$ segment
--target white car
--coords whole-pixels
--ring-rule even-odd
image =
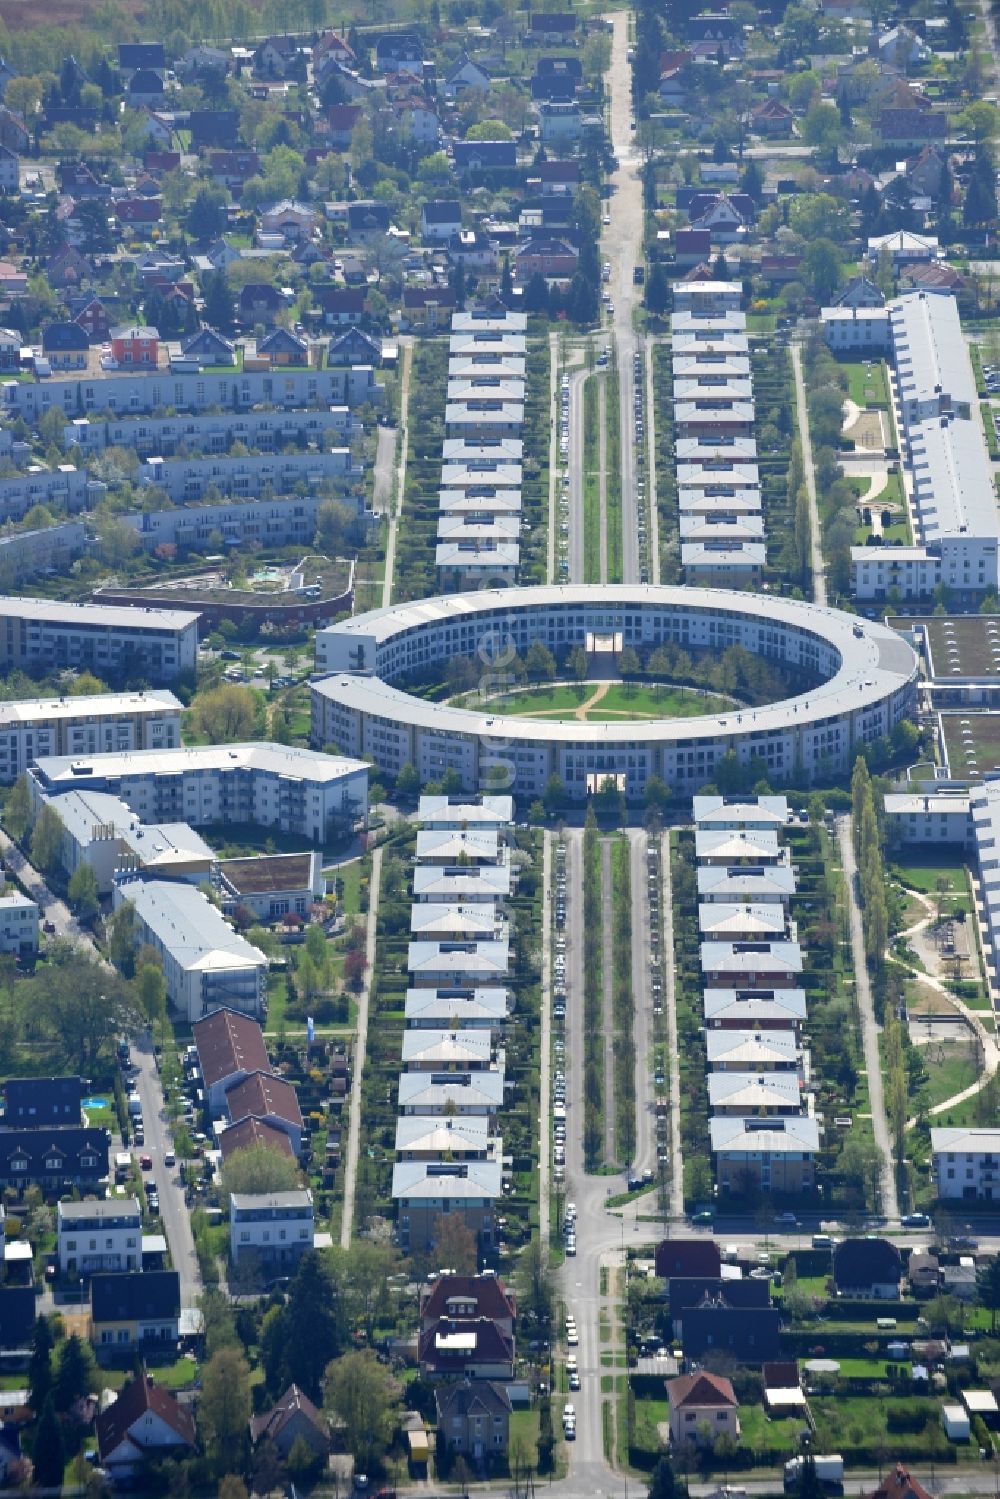
[[[571,1401],[564,1404],[563,1415],[563,1421],[575,1421],[576,1416],[575,1407]]]
[[[576,1347],[579,1343],[579,1339],[577,1330],[575,1326],[571,1328],[567,1328],[566,1340],[568,1347]]]

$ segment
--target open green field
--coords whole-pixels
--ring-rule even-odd
[[[971,1086],[979,1076],[979,1069],[974,1047],[960,1042],[949,1045],[934,1043],[919,1049],[928,1077],[925,1093],[928,1106],[933,1106]]]
[[[848,374],[850,399],[861,408],[872,407],[888,408],[889,401],[884,361],[871,361],[870,363],[856,362],[843,365]]]
[[[616,722],[634,719],[672,718],[722,713],[730,710],[733,705],[722,697],[664,684],[598,683],[589,682],[582,685],[555,684],[513,692],[495,700],[497,711],[507,715],[559,719],[579,718],[592,722]]]
[[[950,850],[921,857],[913,849],[907,849],[906,863],[894,863],[889,871],[905,884],[928,895],[935,894],[939,880],[948,880],[947,896],[952,897],[965,895],[967,890],[965,864],[955,862]]]

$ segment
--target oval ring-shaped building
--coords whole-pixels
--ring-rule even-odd
[[[316,633],[317,678],[312,685],[312,737],[315,748],[332,742],[345,754],[372,758],[381,773],[393,778],[409,763],[425,783],[455,771],[465,791],[501,785],[520,797],[540,797],[555,774],[573,799],[583,799],[609,776],[631,797],[641,797],[650,777],[657,776],[676,793],[690,793],[712,780],[716,765],[731,750],[744,764],[753,760],[775,785],[825,783],[848,772],[859,747],[891,732],[915,707],[918,661],[909,644],[886,626],[812,603],[730,591],[653,585],[554,585],[441,596],[383,608],[342,621]],[[781,670],[795,686],[794,695],[759,706],[697,716],[600,722],[509,716],[489,704],[505,687],[505,663],[526,654],[540,640],[559,660],[577,645],[608,664],[607,676],[617,675],[612,658],[629,647],[645,658],[661,644],[678,646],[695,658],[737,646]],[[474,709],[430,701],[399,685],[441,680],[455,657],[472,658],[481,668],[483,706]]]

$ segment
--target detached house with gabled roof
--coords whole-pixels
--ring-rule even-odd
[[[144,1374],[124,1387],[115,1401],[96,1417],[96,1431],[99,1462],[114,1482],[128,1482],[136,1476],[143,1463],[152,1458],[177,1455],[195,1450],[196,1442],[195,1422],[190,1407],[181,1405],[170,1392]]]
[[[491,86],[491,79],[486,69],[464,55],[448,70],[440,86],[440,93],[447,99],[461,98],[471,93],[487,93]]]
[[[429,200],[421,207],[421,234],[424,242],[439,242],[447,244],[462,228],[462,217],[461,204],[456,200]]]
[[[329,1428],[326,1417],[294,1382],[270,1409],[252,1417],[250,1424],[251,1444],[255,1447],[262,1441],[271,1440],[280,1456],[287,1459],[296,1441],[302,1439],[316,1455],[327,1454],[330,1446]]]
[[[508,1451],[511,1404],[506,1388],[502,1384],[486,1380],[451,1384],[437,1390],[435,1396],[438,1434],[449,1452],[469,1457],[478,1467],[491,1458],[503,1456]]]
[[[705,1371],[680,1376],[666,1382],[671,1442],[677,1448],[694,1445],[699,1447],[713,1444],[722,1436],[729,1437],[735,1444],[740,1436],[737,1401],[731,1380]]]

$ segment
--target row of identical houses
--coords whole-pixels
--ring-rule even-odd
[[[503,1191],[503,1155],[498,1123],[507,1087],[502,1037],[511,1011],[510,936],[504,907],[514,878],[508,837],[513,817],[512,798],[501,795],[454,801],[446,796],[423,796],[419,804],[408,959],[410,986],[406,992],[392,1195],[396,1208],[399,1243],[407,1253],[425,1254],[434,1247],[440,1217],[458,1214],[475,1239],[480,1256],[494,1253],[497,1241],[495,1206]]]
[[[474,589],[513,582],[519,565],[522,522],[521,463],[524,414],[527,319],[525,313],[455,312],[451,329],[443,459],[436,547],[438,575],[445,592]]]
[[[754,407],[750,355],[740,283],[706,280],[676,282],[673,287],[672,364],[681,562],[686,582],[704,586],[752,588],[760,586],[766,562],[766,547],[754,425]]]
[[[812,1189],[820,1135],[809,1088],[809,1055],[803,1041],[807,1005],[802,984],[803,959],[790,906],[796,890],[795,871],[781,837],[789,817],[785,797],[736,798],[700,795],[694,799],[695,847],[711,1144],[719,1192],[743,1195],[753,1191],[793,1195]]]

